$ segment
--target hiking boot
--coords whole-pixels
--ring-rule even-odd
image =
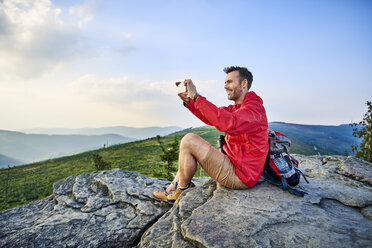
[[[192,182],[190,182],[187,187],[181,189],[180,187],[177,187],[175,191],[171,194],[169,194],[166,198],[167,201],[170,202],[175,202],[179,197],[183,191],[190,188],[195,187],[195,184]]]
[[[155,191],[154,193],[153,191],[153,196],[158,199],[161,200],[166,200],[168,195],[165,191],[165,190],[161,192]]]
[[[168,193],[166,191],[167,187],[164,187],[164,191],[160,192],[157,191],[153,192],[153,196],[158,199],[161,200],[166,200],[166,199],[168,195]],[[172,183],[174,182],[170,183],[173,184],[176,189],[177,187],[177,183]]]

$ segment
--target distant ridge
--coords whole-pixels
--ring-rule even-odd
[[[75,134],[86,135],[94,135],[115,134],[126,137],[136,139],[144,139],[157,136],[155,135],[160,135],[162,136],[179,131],[183,129],[182,127],[174,126],[162,127],[154,126],[141,128],[122,126],[115,126],[111,127],[89,128],[70,129],[64,128],[39,128],[25,129],[19,130],[26,133],[41,134],[48,134],[71,135]]]
[[[290,125],[297,126],[314,127],[336,127],[345,126],[349,126],[349,124],[330,125],[311,124],[304,124],[290,123],[278,121],[273,121],[275,122],[270,122],[269,125]]]
[[[24,162],[14,159],[4,155],[0,154],[0,168],[3,168],[9,166],[7,165],[11,166],[23,164]]]
[[[100,148],[106,146],[134,141],[136,139],[121,136],[116,134],[96,135],[59,135],[37,134],[27,134],[20,132],[0,130],[0,152],[5,158],[0,161],[0,168],[9,165],[18,165],[21,163],[27,163],[79,153],[89,150]],[[10,162],[14,159],[13,163]]]
[[[134,138],[123,137],[117,133],[128,134],[128,137],[140,137],[137,139],[144,139],[158,135],[165,136],[171,134],[177,134],[196,130],[200,130],[206,139],[214,145],[220,133],[212,127],[188,128],[174,127],[158,127],[136,128],[120,126],[116,127],[108,127],[84,129],[28,129],[23,131],[34,132],[45,132],[50,134],[28,134],[17,132],[4,131],[0,130],[0,154],[26,163],[69,155],[103,147],[109,139],[109,145],[123,143],[135,140]],[[290,152],[310,155],[323,154],[334,154],[341,155],[348,154],[352,155],[351,146],[359,144],[360,140],[352,136],[352,127],[347,124],[335,126],[298,124],[281,122],[271,122],[268,127],[272,130],[276,130],[282,132],[290,137],[294,143]],[[106,133],[105,135],[93,135],[88,136],[88,134],[99,134]],[[8,166],[8,162],[0,165]],[[65,133],[72,133],[69,135],[61,135]],[[79,133],[79,135],[73,133]]]
[[[353,131],[352,127],[347,124],[343,124],[335,126],[329,125],[315,125],[299,124],[280,122],[270,122],[269,127],[270,129],[282,132],[290,137],[299,143],[306,144],[307,148],[303,145],[304,148],[313,150],[318,154],[333,154],[344,155],[345,153],[352,154],[351,149],[351,145],[355,145],[360,143],[360,140],[352,136]]]

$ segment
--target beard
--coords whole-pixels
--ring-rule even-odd
[[[237,87],[237,88],[227,91],[227,96],[228,100],[230,100],[234,101],[238,99],[242,93],[242,89]]]

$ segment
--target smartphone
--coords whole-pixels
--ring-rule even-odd
[[[177,86],[178,90],[178,94],[181,93],[183,93],[187,91],[186,86],[185,87],[184,83],[181,83]]]

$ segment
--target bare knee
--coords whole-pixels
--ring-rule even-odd
[[[181,140],[180,145],[180,149],[188,149],[192,147],[193,146],[198,143],[201,138],[197,134],[191,133],[187,133]]]
[[[186,156],[186,154],[190,154],[195,159],[200,162],[204,160],[208,153],[211,147],[209,143],[199,136],[193,133],[187,133],[182,139],[180,145],[180,159],[182,156]]]

